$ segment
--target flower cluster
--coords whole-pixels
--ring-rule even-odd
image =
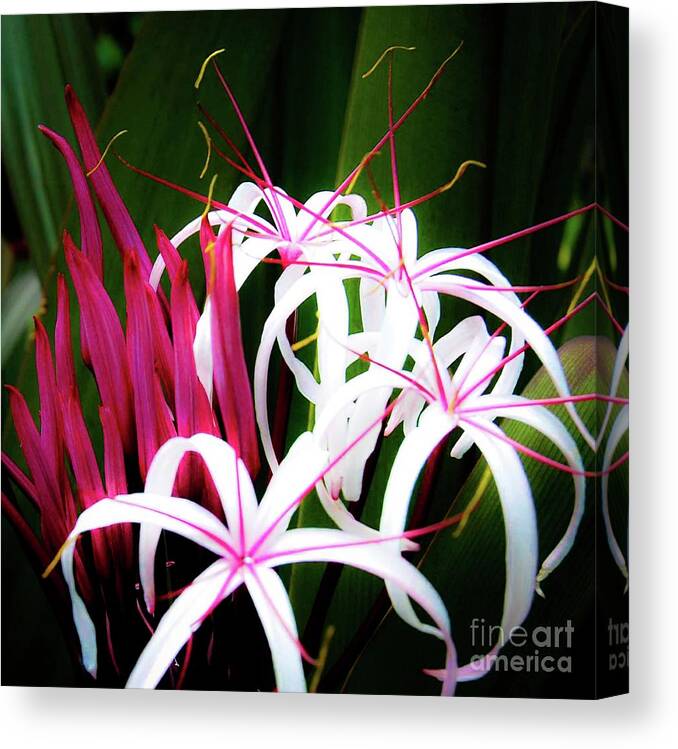
[[[81,401],[74,360],[68,287],[63,276],[58,279],[54,358],[45,327],[36,319],[36,360],[40,400],[39,429],[19,391],[10,388],[11,410],[28,469],[27,474],[5,454],[2,463],[41,516],[39,541],[4,496],[3,505],[43,565],[50,573],[60,559],[85,670],[95,677],[104,662],[131,686],[156,687],[185,648],[187,664],[193,635],[240,586],[246,587],[267,638],[278,690],[306,691],[303,660],[314,661],[301,644],[288,592],[275,568],[299,562],[334,562],[352,566],[383,579],[393,609],[410,626],[441,640],[441,662],[435,671],[445,694],[453,694],[457,681],[478,678],[489,670],[500,643],[490,650],[482,666],[458,664],[448,612],[440,595],[405,554],[417,548],[415,538],[445,526],[446,520],[424,529],[407,529],[418,476],[451,434],[451,458],[460,458],[475,446],[484,457],[497,487],[505,523],[506,577],[501,630],[508,631],[524,622],[537,589],[571,549],[584,510],[586,473],[575,438],[549,407],[561,404],[591,449],[597,445],[576,410],[576,401],[597,396],[573,396],[549,334],[529,315],[518,293],[540,289],[514,286],[483,252],[592,208],[588,206],[540,225],[471,249],[445,248],[419,254],[415,206],[449,188],[473,162],[464,163],[452,182],[414,201],[400,201],[395,134],[442,74],[443,65],[403,116],[394,119],[389,86],[389,125],[386,134],[335,190],[319,192],[303,203],[274,185],[221,69],[210,61],[241,122],[254,164],[223,134],[232,154],[219,154],[247,178],[225,204],[201,195],[206,210],[171,238],[156,228],[158,256],[153,263],[108,171],[81,106],[70,88],[66,98],[83,162],[60,134],[41,128],[64,158],[71,175],[80,218],[80,247],[65,233],[65,257],[78,302],[80,355],[96,381],[103,443],[103,474],[91,439],[92,415]],[[539,559],[536,512],[521,452],[569,472],[573,481],[573,510],[565,535],[544,560]],[[186,586],[156,623],[156,587],[163,531],[189,540],[216,558]],[[245,360],[238,291],[265,261],[282,267],[258,347],[252,381]],[[285,433],[271,423],[269,380],[276,348],[299,394],[308,402],[313,418],[284,454]],[[382,434],[386,440],[401,424],[405,434],[390,468],[378,527],[367,526],[353,510],[364,491],[366,466]],[[351,188],[381,149],[390,152],[394,205],[370,214],[367,202]],[[125,328],[104,285],[102,238],[91,188],[108,223],[124,267]],[[536,402],[516,394],[526,352],[534,353],[557,389],[556,397]],[[544,457],[509,438],[498,419],[520,421],[544,435],[563,454],[563,464]],[[206,295],[196,298],[181,245],[198,234],[204,265]],[[320,502],[334,528],[294,527],[295,511],[304,500]],[[317,309],[317,330],[309,339],[294,340],[300,309],[311,299]],[[469,314],[447,330],[441,322],[441,306],[449,296],[464,301]],[[260,470],[260,444],[271,478],[259,500],[253,482]],[[309,345],[316,349],[312,368],[300,352]],[[501,321],[497,330],[489,331],[485,312]],[[358,289],[358,305],[350,302],[349,283]],[[608,453],[617,446],[618,416]],[[621,403],[613,387],[608,403]]]

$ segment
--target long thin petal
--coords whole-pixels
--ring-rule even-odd
[[[254,409],[243,345],[238,298],[233,273],[233,252],[230,229],[220,234],[214,246],[215,268],[213,290],[211,294],[212,308],[211,329],[215,387],[228,440],[243,459],[251,475],[256,475],[259,467],[258,445],[255,424]]]
[[[395,282],[391,282],[387,289],[385,316],[374,358],[395,369],[400,369],[404,364],[417,324],[417,309],[412,297],[402,295]],[[350,501],[357,501],[361,494],[365,465],[375,447],[379,434],[375,429],[368,435],[349,453],[344,464],[344,479],[342,487],[345,498]],[[384,410],[391,394],[388,388],[378,393],[365,394],[358,398],[353,414],[348,422],[347,441],[349,442],[364,430],[366,426]]]
[[[131,252],[125,256],[125,294],[127,302],[127,348],[133,385],[134,407],[138,448],[138,458],[142,479],[145,479],[150,464],[159,447],[176,434],[175,427],[161,388],[156,363],[156,350],[155,340],[158,333],[157,322],[152,313],[150,301],[146,294],[146,289],[137,260]]]
[[[195,452],[201,456],[217,490],[234,542],[240,551],[244,549],[249,536],[249,529],[257,510],[256,496],[244,464],[236,458],[235,451],[225,442],[209,434],[197,434],[190,438],[175,438],[167,442],[158,450],[149,469],[145,486],[146,492],[166,496],[171,495],[180,465],[187,452]],[[147,607],[152,613],[155,603],[154,572],[155,557],[161,529],[156,525],[142,526],[140,533],[139,556],[141,581]],[[238,468],[237,479],[235,468],[237,464]]]
[[[41,529],[43,540],[50,549],[57,550],[71,523],[75,522],[75,508],[72,502],[67,503],[67,498],[61,491],[51,463],[42,447],[40,437],[23,395],[13,387],[8,386],[12,419],[36,492],[36,498],[39,503],[41,514]]]
[[[135,665],[126,684],[126,688],[155,688],[181,649],[199,627],[206,613],[210,612],[242,583],[241,575],[232,571],[228,561],[221,559],[212,564],[191,583],[172,604],[160,621],[155,631]]]
[[[212,411],[206,391],[199,381],[193,354],[193,345],[196,321],[192,301],[192,294],[188,280],[188,266],[184,260],[174,275],[171,296],[171,314],[174,352],[175,392],[175,408],[177,431],[179,435],[188,437],[197,432],[217,433]]]
[[[68,141],[59,134],[41,124],[38,129],[47,137],[62,155],[67,165],[73,186],[80,219],[80,239],[82,250],[90,261],[99,278],[103,280],[103,251],[101,233],[95,207],[81,165]]]
[[[484,396],[479,402],[486,405],[497,404],[497,408],[486,414],[491,418],[506,418],[516,420],[537,430],[551,441],[561,452],[573,470],[574,496],[573,511],[565,533],[554,549],[546,557],[537,576],[537,585],[544,581],[563,560],[571,549],[584,513],[585,503],[586,480],[583,474],[584,468],[580,454],[575,442],[561,421],[543,406],[529,406],[529,399],[518,396],[492,396]],[[510,407],[521,404],[525,407]],[[501,403],[509,407],[502,408]]]
[[[481,291],[473,290],[464,287],[468,280],[461,277],[451,276],[429,278],[423,285],[424,289],[452,295],[466,300],[496,315],[518,331],[531,347],[542,363],[553,381],[559,394],[564,397],[570,396],[569,386],[558,355],[552,343],[538,324],[523,310],[518,308],[499,294],[485,294]],[[581,419],[572,403],[567,403],[565,407],[590,447],[595,450],[595,441]],[[472,389],[475,382],[469,385]]]
[[[59,486],[63,488],[66,482],[64,462],[63,441],[63,417],[50,344],[46,331],[39,319],[35,318],[36,351],[35,357],[40,399],[40,436],[42,448],[51,464],[52,471],[57,480]]]
[[[61,562],[64,575],[71,595],[75,625],[81,641],[83,664],[90,673],[96,673],[96,640],[93,624],[75,584],[73,569],[73,559],[75,551],[75,542],[80,534],[120,523],[139,523],[176,533],[200,545],[221,557],[236,557],[229,532],[218,519],[208,511],[194,503],[183,499],[146,493],[140,494],[121,495],[112,499],[104,499],[94,504],[80,515],[65,544]]]
[[[616,396],[627,359],[629,355],[629,326],[627,325],[621,340],[618,346],[610,382],[609,396]],[[597,440],[598,448],[604,436],[611,416],[613,406],[612,402],[609,402],[601,425]]]
[[[287,592],[277,573],[270,569],[258,566],[243,567],[244,580],[260,619],[269,644],[278,692],[305,692],[306,688],[296,623]]]
[[[609,511],[609,471],[615,451],[623,437],[629,429],[629,406],[624,406],[619,412],[612,426],[605,449],[602,466],[601,491],[601,498],[602,512],[608,544],[616,563],[623,575],[628,582],[628,568],[622,551],[614,533],[611,522]]]
[[[272,521],[279,517],[278,530],[285,530],[295,509],[292,500],[308,487],[309,477],[319,474],[328,461],[328,453],[318,447],[316,440],[310,432],[305,432],[296,439],[278,468],[274,473],[258,508],[256,529],[260,532],[266,530]],[[280,515],[289,505],[293,505],[286,515]]]
[[[351,536],[341,531],[318,529],[302,528],[288,531],[276,542],[277,557],[271,557],[268,563],[274,565],[301,562],[334,562],[353,566],[383,579],[399,589],[423,608],[435,623],[438,637],[444,641],[446,646],[446,664],[443,688],[443,694],[453,694],[456,681],[457,657],[451,634],[449,617],[444,604],[436,590],[417,568],[402,558],[399,553],[367,543],[365,537]],[[348,545],[352,539],[355,545]]]
[[[480,430],[467,427],[487,461],[496,485],[504,517],[506,546],[506,579],[501,628],[501,632],[510,632],[524,621],[530,609],[534,595],[538,555],[537,525],[530,487],[518,454],[511,447]],[[486,656],[459,669],[459,681],[478,679],[492,668],[495,656],[503,643],[499,640]]]
[[[268,463],[273,471],[278,467],[278,460],[272,443],[268,415],[267,393],[269,364],[273,348],[279,332],[284,329],[287,319],[303,302],[314,294],[316,289],[315,279],[308,274],[299,279],[284,295],[278,302],[265,322],[255,364],[254,381],[255,408],[257,421],[264,450]],[[339,278],[344,279],[356,276],[356,270],[336,268],[336,273]]]
[[[66,258],[75,287],[79,303],[81,328],[103,405],[109,407],[115,416],[126,453],[130,453],[135,444],[132,390],[125,340],[117,313],[106,291],[89,262],[73,244],[69,237],[65,234],[64,243]]]
[[[127,252],[132,251],[137,255],[146,278],[150,277],[152,264],[138,232],[115,186],[105,163],[101,162],[101,154],[86,114],[72,87],[69,84],[66,88],[66,102],[75,134],[79,144],[85,170],[97,169],[91,173],[90,179],[113,236],[122,256]]]

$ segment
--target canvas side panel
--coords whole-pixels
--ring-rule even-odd
[[[628,397],[628,220],[628,106],[628,45],[629,9],[598,3],[596,9],[596,199],[602,208],[598,215],[596,230],[596,252],[599,271],[597,281],[601,302],[597,323],[599,393],[620,398]],[[629,688],[628,494],[628,406],[621,403],[608,404],[600,402],[598,414],[600,439],[597,455],[597,467],[601,474],[596,484],[596,695],[600,698],[626,693]]]

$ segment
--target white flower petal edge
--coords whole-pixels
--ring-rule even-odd
[[[155,688],[182,648],[198,628],[205,613],[216,606],[242,583],[241,573],[233,573],[225,560],[219,559],[211,565],[192,582],[176,599],[161,620],[153,636],[143,651],[132,671],[126,684],[126,688]]]
[[[99,501],[82,513],[65,543],[61,561],[62,570],[71,596],[74,620],[81,644],[83,664],[89,673],[96,676],[97,651],[94,625],[77,590],[73,568],[73,562],[76,540],[82,533],[124,522],[142,523],[155,527],[172,531],[189,539],[220,556],[229,553],[229,549],[233,549],[233,542],[227,529],[210,512],[190,501],[177,498],[147,494],[132,494]]]
[[[625,559],[613,530],[609,510],[609,472],[616,449],[629,428],[629,408],[627,404],[619,412],[613,424],[607,441],[602,464],[601,493],[602,513],[609,547],[615,561],[626,581],[626,590],[628,590],[628,568]]]
[[[560,396],[567,397],[571,395],[566,377],[557,353],[552,343],[539,325],[523,310],[514,306],[498,293],[484,292],[465,288],[467,280],[462,277],[448,276],[443,277],[437,276],[428,280],[424,286],[425,289],[454,295],[464,299],[494,314],[509,324],[512,328],[517,329],[536,354],[549,374]],[[595,451],[595,440],[590,433],[572,403],[566,403],[565,408],[589,446]],[[478,283],[477,287],[483,286]]]
[[[456,684],[457,664],[456,650],[452,639],[448,613],[437,591],[416,567],[388,548],[384,548],[375,541],[333,530],[302,528],[288,531],[276,545],[275,553],[280,559],[279,563],[311,561],[337,562],[356,567],[384,579],[388,583],[419,604],[433,620],[435,627],[427,626],[425,630],[444,641],[446,648],[445,676],[443,680],[443,694],[452,695]],[[416,627],[421,628],[421,623],[417,620]]]
[[[212,513],[186,499],[147,493],[100,500],[82,513],[63,548],[62,565],[72,599],[74,620],[81,642],[83,662],[92,675],[96,673],[97,650],[94,626],[78,593],[73,571],[74,542],[81,533],[121,522],[140,523],[145,538],[140,558],[146,601],[154,603],[153,556],[157,547],[158,528],[178,533],[216,554],[219,558],[181,594],[164,615],[130,676],[128,686],[154,687],[204,618],[226,597],[242,583],[246,585],[260,617],[269,645],[279,691],[305,691],[306,687],[301,660],[303,649],[298,638],[294,616],[284,585],[271,568],[296,561],[334,561],[355,566],[383,578],[406,601],[405,620],[444,641],[446,647],[443,692],[452,695],[456,681],[457,663],[447,612],[438,594],[420,572],[400,556],[401,539],[339,530],[312,529],[286,530],[289,518],[304,496],[322,477],[328,454],[317,447],[313,434],[305,433],[294,443],[259,505],[244,466],[228,444],[211,435],[197,434],[190,438],[172,438],[160,449],[150,467],[147,481],[157,490],[171,491],[182,457],[188,452],[200,453],[218,491],[229,526],[224,526]],[[436,625],[421,625],[409,602],[410,598],[421,605]]]
[[[616,396],[618,391],[619,386],[626,362],[629,356],[629,326],[627,326],[618,347],[611,377],[609,393],[610,397]],[[599,448],[604,437],[611,415],[614,403],[609,402],[607,406],[604,418],[600,428],[596,444]]]
[[[295,619],[285,587],[276,572],[266,567],[253,565],[242,569],[246,585],[263,626],[270,647],[277,687],[282,692],[306,692],[306,687]]]
[[[565,533],[554,549],[550,552],[542,564],[536,579],[537,592],[543,596],[540,585],[560,564],[572,548],[585,508],[586,480],[581,456],[574,440],[560,420],[544,406],[530,405],[529,399],[519,396],[504,396],[488,395],[477,399],[473,404],[480,406],[497,406],[491,410],[482,413],[483,419],[505,418],[521,422],[535,429],[549,439],[562,453],[573,472],[574,496],[573,511]]]

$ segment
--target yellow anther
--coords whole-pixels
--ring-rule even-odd
[[[104,151],[99,160],[93,168],[86,172],[86,177],[90,177],[94,172],[96,172],[104,161],[112,145],[119,137],[128,132],[128,130],[122,130],[112,137],[108,143]]]
[[[445,67],[459,52],[463,48],[464,41],[462,40],[449,56],[444,60],[441,64],[425,89],[426,92],[434,83],[437,78]]]
[[[292,344],[291,349],[295,352],[302,349],[308,345],[316,341],[319,335],[319,331],[318,328],[315,332],[304,338]]]
[[[205,248],[204,253],[209,257],[210,263],[210,267],[208,283],[208,292],[211,293],[214,287],[216,276],[216,263],[215,242],[211,241]]]
[[[202,122],[198,121],[197,123],[205,139],[207,147],[207,152],[205,162],[201,172],[200,171],[199,179],[202,179],[207,171],[210,161],[212,150],[212,141],[210,136],[206,128]]]
[[[453,534],[456,539],[463,531],[471,515],[481,500],[490,482],[492,475],[489,467],[486,467],[484,472],[473,496],[463,512],[461,519]]]
[[[203,78],[205,74],[207,66],[212,59],[218,55],[223,53],[226,49],[220,49],[213,52],[209,55],[205,59],[202,64],[198,75],[195,81],[194,86],[197,90],[201,84]]]
[[[326,664],[329,651],[329,645],[335,633],[335,628],[333,625],[329,625],[325,631],[319,654],[318,656],[316,668],[311,679],[308,692],[313,693],[317,691],[324,668]]]
[[[380,56],[377,60],[367,72],[363,73],[361,77],[364,79],[370,76],[377,68],[388,54],[392,53],[396,51],[413,51],[417,48],[413,46],[410,47],[401,45],[393,45],[395,46],[388,47]]]
[[[47,578],[56,567],[67,548],[75,542],[76,538],[68,537],[62,545],[53,559],[49,564],[42,574],[43,579]]]
[[[207,216],[211,207],[213,197],[213,193],[215,185],[218,175],[215,173],[212,178],[210,183],[206,205],[204,210],[201,216],[201,220],[204,220]]]
[[[461,178],[469,166],[476,166],[480,168],[486,168],[487,164],[476,160],[466,160],[458,167],[457,171],[452,179],[439,188],[440,193],[444,192],[452,188]]]

